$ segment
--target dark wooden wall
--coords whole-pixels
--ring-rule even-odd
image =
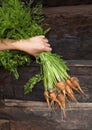
[[[33,90],[32,93],[30,93],[26,95],[24,93],[24,86],[27,81],[35,74],[37,74],[40,70],[40,66],[34,63],[30,65],[32,66],[27,67],[27,66],[19,68],[19,72],[20,76],[18,80],[15,79],[13,75],[3,69],[0,69],[0,75],[1,73],[0,80],[0,99],[18,99],[22,100],[39,101],[45,101],[44,94],[43,96],[44,88],[43,83],[41,82],[36,85]],[[82,87],[84,91],[87,95],[86,97],[81,95],[77,93],[76,92],[76,96],[78,100],[78,101],[85,102],[92,102],[92,60],[84,61],[86,60],[69,60],[67,61],[66,61],[70,70],[69,73],[71,76],[75,76],[79,79],[81,87]]]
[[[34,0],[33,3],[34,5],[39,2],[41,2],[42,3],[44,7],[50,7],[63,6],[68,6],[75,5],[79,5],[92,4],[92,1],[90,0]],[[20,1],[27,2],[31,0],[29,0],[25,1],[27,0],[22,0]]]
[[[92,4],[92,0],[42,0],[44,7],[45,24],[48,23],[52,30],[48,33],[47,37],[49,40],[54,52],[62,56],[67,63],[70,69],[69,74],[78,78],[81,86],[86,94],[86,97],[79,94],[75,93],[77,99],[80,103],[73,105],[75,106],[70,106],[68,110],[66,110],[66,119],[63,120],[61,112],[56,114],[57,111],[53,113],[48,109],[46,104],[37,101],[45,101],[43,94],[43,82],[38,83],[30,94],[24,96],[24,85],[32,76],[40,71],[40,66],[34,63],[29,66],[20,67],[19,72],[20,76],[17,81],[12,74],[0,67],[0,130],[24,130],[28,129],[41,130],[53,130],[51,129],[60,130],[73,130],[71,129],[80,130],[92,130]],[[35,3],[40,0],[34,0]],[[71,5],[78,5],[76,6],[69,6]],[[65,7],[62,5],[67,5]],[[23,0],[21,1],[27,1]]]
[[[47,37],[49,40],[53,50],[56,54],[58,54],[63,57],[63,59],[67,61],[67,60],[71,61],[69,63],[73,62],[70,60],[76,60],[76,64],[79,64],[78,68],[74,65],[71,67],[70,65],[70,69],[71,75],[74,75],[78,77],[82,86],[87,90],[88,97],[83,99],[80,95],[79,97],[79,101],[88,102],[92,102],[92,90],[91,85],[92,87],[92,80],[91,82],[92,76],[92,5],[81,5],[77,6],[73,6],[55,7],[47,7],[43,8],[43,12],[45,17],[45,23],[46,23],[51,27],[51,31],[48,33]],[[23,90],[24,85],[28,80],[30,78],[36,73],[40,71],[40,70],[39,66],[33,64],[29,67],[23,67],[19,68],[20,77],[18,81],[8,72],[0,68],[0,98],[2,99],[9,98],[13,99],[38,100],[43,101],[45,100],[43,94],[43,84],[41,83],[37,84],[32,93],[27,95],[24,95],[24,88]],[[82,59],[85,62],[80,64]],[[85,67],[85,63],[87,64]],[[80,67],[83,66],[84,63],[84,67]],[[91,62],[88,61],[90,60]]]
[[[53,6],[57,6],[70,5],[74,5],[87,4],[92,4],[92,1],[90,0],[52,0],[54,1],[50,0],[44,0],[42,1],[44,6],[53,7]]]
[[[44,8],[45,20],[45,21],[49,26],[51,29],[47,36],[50,41],[51,44],[54,52],[62,56],[63,56],[63,58],[67,60],[71,60],[75,59],[76,60],[80,59],[91,60],[92,58],[92,12],[92,5],[81,5],[77,6],[68,6],[60,7]]]

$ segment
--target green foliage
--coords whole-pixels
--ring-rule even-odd
[[[25,64],[30,64],[30,62],[31,60],[29,56],[24,54],[24,53],[21,52],[21,53],[17,51],[12,51],[6,50],[8,51],[0,51],[0,66],[2,66],[6,69],[10,71],[10,72],[14,74],[15,78],[18,79],[19,75],[17,71],[18,66],[21,66]]]
[[[69,70],[67,66],[62,58],[56,54],[54,54],[50,52],[44,52],[40,53],[38,57],[40,61],[40,63],[43,69],[42,68],[43,72],[43,76],[44,88],[46,90],[53,90],[55,86],[57,83],[57,82],[64,81],[68,78],[69,78],[69,76],[67,72]]]
[[[37,83],[42,80],[43,80],[44,86],[44,90],[47,91],[53,91],[55,88],[57,83],[63,81],[65,82],[69,77],[68,73],[67,72],[69,69],[61,57],[57,55],[50,52],[41,52],[37,58],[36,59],[36,63],[39,63],[41,66],[41,72],[40,72],[41,74],[36,75],[31,78],[28,82],[29,83],[25,84],[25,93],[30,93],[35,85]]]
[[[30,93],[28,92],[32,92],[32,90],[36,84],[42,80],[43,80],[43,75],[41,74],[37,74],[30,79],[29,80],[25,85],[24,88],[25,94]]]
[[[42,7],[41,3],[37,4],[36,6],[31,8],[18,0],[5,0],[0,3],[0,37],[1,39],[6,38],[17,40],[22,39],[27,39],[34,36],[39,35],[41,35],[45,33],[47,31],[44,31],[42,26],[42,22],[44,19],[42,13]],[[7,69],[14,74],[17,79],[19,75],[18,76],[17,67],[23,65],[24,65],[31,62],[31,59],[29,55],[22,52],[16,51],[12,51],[8,50],[10,51],[0,51],[0,66],[2,66],[6,69]],[[32,0],[30,0],[30,4],[32,4]]]
[[[41,26],[41,21],[42,23],[43,18],[41,14],[41,5],[39,4],[35,6],[35,7],[31,9],[23,4],[24,3],[19,2],[19,0],[8,0],[7,2],[3,2],[2,5],[2,7],[0,9],[0,37],[3,38],[7,38],[16,39],[14,40],[22,39],[22,38],[26,39],[33,36],[37,35],[44,34],[44,32]]]

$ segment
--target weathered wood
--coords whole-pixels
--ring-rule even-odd
[[[92,4],[92,1],[90,0],[65,0],[67,1],[61,0],[52,0],[54,1],[49,0],[45,0],[43,1],[42,1],[45,6],[49,7],[52,6],[50,7],[57,6],[70,5],[77,5],[84,4],[82,5],[87,4]],[[37,1],[38,0],[36,0],[36,1]]]
[[[37,121],[33,120],[23,121],[10,121],[10,126],[11,130],[53,130],[55,128],[55,124],[57,123],[53,122],[49,122],[48,120],[48,122],[43,119],[43,121],[42,121],[38,119]],[[61,129],[57,129],[57,128],[54,130],[59,130]]]
[[[92,60],[68,60],[66,61],[69,67],[71,66],[76,67],[92,67]]]
[[[54,52],[62,56],[63,56],[64,59],[70,59],[68,60],[77,59],[75,60],[82,59],[88,59],[86,60],[92,59],[92,30],[92,13],[91,15],[92,9],[92,5],[85,5],[81,6],[68,6],[58,7],[48,8],[44,8],[44,13],[46,17],[45,21],[51,28],[51,30],[47,36],[50,41],[52,47]]]
[[[59,109],[54,109],[54,111],[53,111],[46,106],[46,103],[43,103],[35,104],[39,102],[26,102],[28,103],[27,105],[24,101],[6,100],[7,103],[5,107],[1,108],[0,109],[0,118],[2,119],[6,119],[10,120],[10,127],[12,128],[11,130],[24,130],[28,129],[29,130],[32,128],[35,130],[54,130],[52,129],[59,130],[79,130],[91,130],[92,126],[92,122],[91,124],[92,118],[92,103],[86,103],[72,104],[67,108],[65,112],[66,112],[66,117],[65,119],[61,119],[63,118],[62,113]],[[16,102],[16,106],[10,104],[15,101]],[[20,102],[20,104],[18,104],[19,102]],[[21,105],[21,101],[22,103]],[[28,105],[29,104],[31,105]],[[22,128],[23,126],[23,129]]]
[[[87,93],[88,97],[87,98],[81,97],[78,93],[78,100],[82,102],[92,102],[92,70],[91,63],[88,59],[92,60],[92,11],[92,5],[85,5],[81,6],[72,6],[48,8],[44,8],[43,11],[46,17],[46,23],[50,24],[51,30],[47,37],[49,38],[52,47],[54,52],[64,57],[63,58],[63,59],[70,60],[69,63],[69,69],[70,69],[69,73],[73,76],[74,76],[78,77],[81,85]],[[18,99],[41,101],[45,101],[43,94],[43,83],[41,82],[35,86],[31,94],[24,95],[24,85],[32,76],[40,71],[40,67],[36,64],[32,64],[28,67],[20,67],[19,70],[20,78],[17,80],[9,73],[1,68],[0,69],[0,74],[2,75],[0,78],[0,97],[1,99],[6,98]],[[76,58],[76,61],[70,61],[74,59],[75,60]],[[81,61],[84,59],[86,61]]]
[[[5,99],[4,102],[5,106],[12,107],[16,107],[14,106],[19,107],[47,107],[46,103],[38,101],[27,101],[23,100],[9,99]]]
[[[41,1],[43,5],[47,7],[59,6],[70,5],[81,5],[82,4],[83,5],[88,4],[92,4],[92,1],[90,0],[52,0],[54,1],[50,0],[35,0],[33,3],[34,5],[40,1],[40,3]],[[23,1],[27,1],[25,0],[20,0]]]
[[[0,99],[0,107],[4,106],[4,100],[2,99]]]
[[[28,107],[36,110],[36,108],[39,112],[39,109],[42,110],[44,109],[45,111],[48,110],[46,111],[51,110],[47,107],[47,103],[46,102],[32,101],[19,100],[9,99],[5,99],[4,102],[6,107],[23,107],[27,108],[25,107],[29,108]],[[67,110],[71,108],[71,110],[74,110],[77,109],[75,110],[80,109],[85,109],[92,110],[92,103],[71,103],[67,106]]]
[[[12,75],[10,75],[7,71],[0,69],[0,74],[1,72],[2,77],[0,77],[0,98],[2,99],[6,98],[13,99],[21,99],[35,101],[45,101],[45,99],[43,93],[44,90],[43,83],[41,82],[36,85],[33,90],[32,93],[25,95],[24,92],[24,85],[29,79],[30,78],[37,73],[39,73],[40,69],[39,65],[38,65],[34,63],[29,67],[20,67],[19,69],[20,77],[17,81]],[[83,60],[66,60],[66,62],[70,70],[69,69],[69,73],[71,76],[75,76],[78,77],[81,86],[87,95],[87,97],[81,96],[81,95],[76,93],[76,94],[78,101],[85,102],[92,102],[92,64],[92,60],[87,60],[89,61]]]
[[[8,120],[0,119],[0,130],[10,130],[10,121]]]

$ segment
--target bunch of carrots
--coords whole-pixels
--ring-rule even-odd
[[[67,66],[63,60],[57,55],[55,54],[50,53],[52,52],[42,52],[39,56],[41,65],[42,65],[43,76],[44,88],[44,95],[46,99],[48,106],[51,107],[52,102],[57,103],[62,110],[64,110],[66,105],[69,101],[75,102],[78,100],[75,98],[74,91],[78,91],[77,92],[82,94],[85,95],[85,94],[81,87],[80,86],[78,79],[75,77],[70,77],[67,72],[69,70]]]
[[[66,106],[66,104],[70,102],[70,101],[74,102],[78,101],[77,100],[75,96],[74,91],[76,91],[81,94],[86,95],[80,86],[78,79],[75,77],[70,77],[68,73],[66,72],[69,70],[67,66],[63,60],[62,60],[60,56],[57,55],[50,52],[41,52],[37,58],[37,63],[40,63],[41,67],[42,67],[41,72],[41,74],[37,76],[37,75],[32,78],[27,84],[25,88],[26,92],[29,92],[33,88],[32,84],[35,85],[38,81],[43,80],[44,86],[44,95],[48,105],[48,107],[52,107],[52,104],[58,104],[61,110],[65,110]]]

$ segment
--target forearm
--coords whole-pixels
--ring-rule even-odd
[[[45,36],[41,35],[43,36],[36,36],[32,38],[28,39],[24,40],[26,39],[20,39],[22,40],[15,41],[8,39],[6,39],[0,40],[0,50],[16,50],[23,51],[34,56],[37,56],[40,52],[47,51],[51,51],[52,50],[50,46],[50,44],[49,44],[47,39],[45,39]]]
[[[8,50],[15,49],[14,45],[13,44],[14,41],[7,39],[1,39],[0,42],[0,50]]]

